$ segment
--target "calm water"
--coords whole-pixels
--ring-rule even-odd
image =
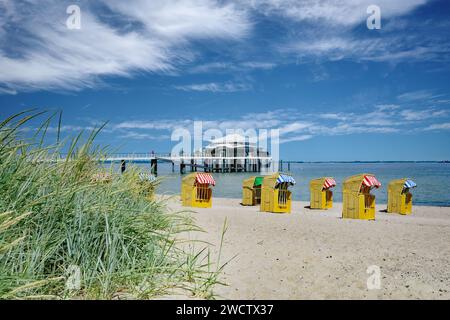
[[[450,163],[344,163],[326,163],[314,164],[309,163],[305,164],[292,164],[290,173],[298,183],[292,187],[294,200],[309,201],[309,180],[324,176],[330,176],[335,178],[338,184],[334,191],[334,199],[338,202],[342,201],[341,187],[342,181],[349,176],[361,173],[373,173],[383,185],[380,189],[373,191],[377,198],[377,203],[387,203],[387,184],[394,179],[406,177],[412,178],[419,186],[413,190],[415,204],[442,206],[450,206]],[[230,173],[226,174],[214,173],[213,175],[217,183],[214,189],[214,197],[241,198],[242,180],[256,173]],[[171,165],[160,163],[158,167],[158,177],[163,180],[158,193],[171,194],[180,193],[181,174],[171,172]],[[149,164],[136,164],[149,171]],[[287,165],[283,168],[287,171]]]

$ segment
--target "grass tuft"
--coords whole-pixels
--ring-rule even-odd
[[[176,244],[176,235],[187,230],[198,230],[189,218],[179,213],[169,213],[164,202],[155,200],[153,196],[158,182],[139,179],[139,172],[131,167],[124,175],[119,175],[110,168],[101,167],[95,160],[105,156],[105,150],[94,145],[94,140],[100,130],[92,131],[85,140],[81,134],[72,139],[61,140],[59,128],[55,144],[49,145],[46,136],[50,122],[54,115],[44,120],[42,125],[31,138],[23,127],[43,114],[27,111],[8,118],[0,123],[0,299],[112,299],[123,297],[137,299],[147,299],[168,294],[175,288],[183,288],[205,298],[213,298],[211,287],[218,282],[217,275],[222,268],[212,269],[209,260],[205,265],[203,256],[210,254],[203,250],[187,252],[179,249]],[[60,155],[64,149],[69,154],[62,161]],[[62,126],[60,114],[58,127]]]

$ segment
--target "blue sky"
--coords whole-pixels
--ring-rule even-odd
[[[390,1],[386,0],[356,1],[333,0],[327,1],[301,0],[221,1],[215,0],[143,1],[20,1],[0,0],[0,118],[27,108],[63,111],[63,135],[73,135],[83,129],[88,130],[107,120],[108,124],[97,143],[107,144],[124,152],[169,152],[174,144],[170,138],[172,131],[180,127],[191,129],[193,121],[202,119],[204,128],[237,129],[280,129],[282,159],[314,161],[343,160],[450,160],[450,26],[448,1],[429,0]],[[81,8],[81,30],[71,30],[66,27],[66,8],[73,3]],[[367,7],[374,4],[381,9],[381,30],[369,30],[366,25]]]

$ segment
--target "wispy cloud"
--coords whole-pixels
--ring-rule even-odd
[[[244,91],[248,91],[252,89],[252,85],[245,83],[234,83],[230,82],[224,83],[219,83],[214,82],[210,83],[194,84],[178,86],[174,86],[176,89],[184,91],[212,92],[215,93],[222,92],[227,93]]]
[[[221,72],[219,73],[242,72],[254,70],[269,70],[274,68],[278,65],[274,62],[270,62],[258,61],[260,62],[252,61],[248,61],[246,62],[211,62],[203,64],[196,65],[190,68],[189,71],[191,73],[213,73]]]
[[[389,134],[416,131],[445,130],[449,129],[449,123],[438,123],[444,119],[448,119],[448,111],[431,108],[421,110],[405,109],[398,105],[392,104],[375,105],[371,110],[357,110],[345,114],[337,113],[319,113],[309,114],[287,109],[277,109],[270,111],[258,113],[247,113],[234,118],[209,120],[202,120],[203,130],[214,129],[221,130],[224,134],[229,130],[242,130],[279,129],[281,143],[296,142],[307,140],[319,136],[336,136],[360,134]],[[176,118],[170,119],[128,121],[113,123],[108,126],[110,130],[130,139],[168,139],[172,130],[183,128],[192,131],[196,119],[181,119]]]
[[[303,122],[297,121],[285,125],[280,128],[279,127],[280,133],[280,135],[286,135],[292,133],[296,133],[304,131],[307,129],[314,127],[314,124],[310,122]]]
[[[403,62],[431,61],[442,62],[445,57],[441,54],[445,52],[450,52],[450,48],[448,44],[444,42],[427,42],[418,36],[405,36],[400,33],[391,34],[370,38],[361,38],[353,35],[350,31],[337,34],[335,31],[328,32],[320,30],[314,30],[310,36],[299,39],[294,39],[284,45],[280,45],[280,51],[287,53],[294,54],[303,59],[310,62],[307,58],[321,59],[328,61],[336,61],[346,59],[352,60],[358,62],[363,62],[367,61],[396,63]]]
[[[125,1],[102,1],[103,5],[108,7],[111,12],[109,16],[102,13],[101,5],[84,0],[76,3],[81,7],[82,17],[81,30],[70,30],[65,27],[67,2],[46,0],[38,1],[28,1],[25,5],[19,1],[3,0],[0,4],[0,21],[6,22],[1,25],[0,40],[0,81],[3,92],[16,90],[59,89],[74,90],[99,85],[104,76],[130,76],[137,72],[171,72],[179,63],[194,59],[194,53],[190,46],[191,41],[217,39],[240,40],[246,36],[251,27],[245,11],[239,10],[232,4],[226,4],[213,0],[183,0],[171,2],[161,0],[147,1],[137,0]],[[16,39],[9,35],[13,29]],[[128,28],[130,24],[142,27]]]
[[[170,135],[160,134],[138,133],[133,131],[129,131],[119,136],[121,137],[120,138],[126,139],[141,140],[166,140],[170,139]]]
[[[400,114],[404,120],[409,121],[421,121],[432,118],[439,118],[448,114],[448,110],[436,110],[432,109],[418,110],[411,110],[407,109],[401,111]]]
[[[401,32],[408,28],[408,21],[399,19],[425,4],[429,0],[388,1],[380,0],[375,3],[382,8],[383,19],[389,27],[368,38],[355,31],[360,24],[364,24],[367,17],[366,8],[374,2],[370,0],[351,1],[337,0],[326,1],[314,0],[297,1],[293,0],[230,1],[210,0],[149,1],[141,0],[103,0],[95,4],[86,0],[77,1],[82,10],[82,30],[68,30],[65,26],[66,15],[65,8],[70,2],[53,0],[28,1],[23,6],[20,1],[2,0],[0,7],[0,94],[11,94],[25,90],[77,90],[88,87],[98,87],[109,76],[131,77],[142,72],[167,74],[230,72],[248,72],[274,69],[287,55],[305,62],[312,60],[342,60],[390,62],[430,60],[439,61],[446,60],[450,49],[449,44],[438,36],[428,37]],[[261,45],[252,28],[261,16],[294,31],[284,36],[270,38],[257,52],[268,52],[253,61],[242,60],[245,49],[228,50],[215,62],[208,61],[201,51],[211,41],[223,48],[228,46],[229,41],[247,40],[244,48],[256,48]],[[213,82],[175,87],[182,90],[214,92],[229,92],[249,90],[248,86]],[[312,70],[312,81],[326,81],[330,76],[320,65]],[[199,61],[205,61],[200,65],[194,64]]]
[[[382,8],[382,12],[384,17],[388,18],[402,15],[407,13],[421,5],[425,4],[428,0],[400,0],[396,1],[386,0],[379,0],[375,2],[371,0],[345,1],[339,0],[330,0],[326,1],[308,0],[301,1],[295,0],[260,0],[256,1],[246,1],[256,10],[267,15],[276,15],[302,22],[319,23],[334,26],[352,26],[363,21],[367,18],[367,9],[369,5],[375,4]]]
[[[16,90],[8,88],[4,88],[0,87],[0,94],[16,95],[18,92]]]
[[[357,109],[352,112],[342,113],[306,113],[291,109],[274,109],[270,111],[255,113],[244,113],[234,117],[209,119],[178,117],[168,119],[130,120],[109,123],[103,131],[106,134],[111,134],[116,138],[132,140],[170,140],[171,133],[175,130],[181,128],[186,129],[192,132],[196,121],[201,121],[204,132],[209,129],[219,130],[225,135],[227,131],[240,130],[245,132],[249,130],[278,129],[281,143],[290,143],[304,141],[320,136],[339,136],[369,134],[398,134],[414,132],[441,131],[450,130],[449,114],[448,110],[435,108],[411,109],[404,108],[400,105],[392,104],[378,104],[369,109]],[[90,131],[99,127],[99,122],[92,119],[79,119],[80,124],[65,125],[60,128],[61,132],[65,134],[74,134],[83,130]],[[50,127],[48,132],[53,133],[57,132],[57,127]]]
[[[296,142],[308,140],[313,138],[313,135],[300,135],[296,136],[292,136],[287,138],[282,138],[280,139],[280,143],[284,144],[282,143]]]
[[[435,95],[432,90],[418,90],[416,91],[406,92],[397,96],[397,98],[401,101],[406,101],[410,102],[411,101],[428,100],[433,98],[437,98],[443,95]]]
[[[245,62],[240,64],[240,66],[247,68],[254,69],[273,69],[276,65],[275,63],[265,62]]]
[[[126,121],[115,124],[112,125],[112,128],[117,130],[124,129],[134,129],[155,130],[173,130],[180,127],[186,126],[191,124],[192,122],[191,120],[173,119],[167,119],[169,120],[145,121]]]
[[[297,55],[297,61],[310,63],[319,59],[324,61],[351,60],[355,62],[363,62],[370,61],[383,63],[418,62],[422,61],[449,62],[448,55],[450,49],[446,35],[446,27],[437,23],[429,24],[414,19],[404,18],[431,1],[427,0],[397,1],[383,0],[375,2],[369,0],[351,1],[334,0],[324,1],[308,0],[304,1],[286,0],[265,0],[252,2],[255,9],[264,12],[268,17],[276,15],[295,23],[303,31],[286,37],[285,42],[278,45],[279,50],[283,53]],[[367,11],[368,6],[374,4],[380,7],[382,19],[382,30],[364,30],[368,16]],[[419,32],[413,34],[409,33],[408,28],[416,27]]]
[[[25,1],[1,0],[0,8],[0,94],[13,94],[19,91],[42,90],[76,90],[101,86],[109,76],[130,77],[143,73],[180,74],[187,73],[248,72],[273,69],[287,58],[298,58],[298,61],[351,59],[355,61],[368,61],[389,62],[430,60],[447,62],[450,45],[435,32],[429,37],[402,32],[409,27],[407,19],[401,20],[394,29],[395,20],[405,16],[429,2],[428,0],[379,0],[376,4],[382,8],[383,19],[391,27],[382,30],[375,35],[362,37],[357,31],[360,24],[364,24],[367,17],[366,8],[374,2],[370,0],[349,1],[339,0],[322,1],[318,0],[263,0],[259,1],[183,0],[174,1],[154,0],[103,0],[96,2],[82,0],[75,2],[81,7],[82,17],[81,30],[68,30],[65,25],[67,17],[65,9],[72,2],[55,0]],[[249,86],[244,84],[222,83],[213,80],[209,83],[194,84],[175,88],[183,90],[214,92],[229,92],[249,90]],[[262,19],[276,23],[292,32],[263,39],[254,27]],[[320,65],[312,69],[313,81],[324,81],[330,76]],[[209,61],[206,52],[210,42],[217,46],[215,61]],[[249,48],[255,53],[265,52],[253,60],[248,60]],[[230,43],[242,43],[233,50],[228,48]]]
[[[441,130],[450,130],[450,122],[445,123],[435,124],[433,124],[424,129],[428,131]]]

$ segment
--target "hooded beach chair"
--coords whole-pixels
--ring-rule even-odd
[[[418,186],[414,181],[410,179],[404,178],[391,181],[388,186],[388,206],[387,211],[390,213],[397,213],[407,215],[412,213],[412,195],[410,190]]]
[[[323,210],[332,208],[333,204],[333,192],[330,190],[337,185],[334,179],[330,177],[323,177],[316,179],[310,181],[310,208],[313,209],[323,209]]]
[[[381,183],[376,178],[373,174],[360,174],[347,178],[343,183],[343,205],[342,218],[347,218],[369,220],[375,220],[375,196],[370,193],[371,189],[381,187]]]
[[[296,184],[294,177],[284,174],[280,173],[276,173],[269,176],[265,176],[263,182],[262,187],[261,200],[261,204],[260,208],[262,212],[285,213],[291,213],[291,192],[288,190],[289,186]]]
[[[242,205],[248,206],[252,206],[259,205],[261,202],[261,188],[264,178],[259,176],[253,176],[243,181],[243,192]]]
[[[211,174],[207,173],[191,173],[182,179],[182,187],[181,194],[182,202],[183,206],[192,207],[204,208],[208,208],[212,206],[212,186],[215,186],[215,181]]]

